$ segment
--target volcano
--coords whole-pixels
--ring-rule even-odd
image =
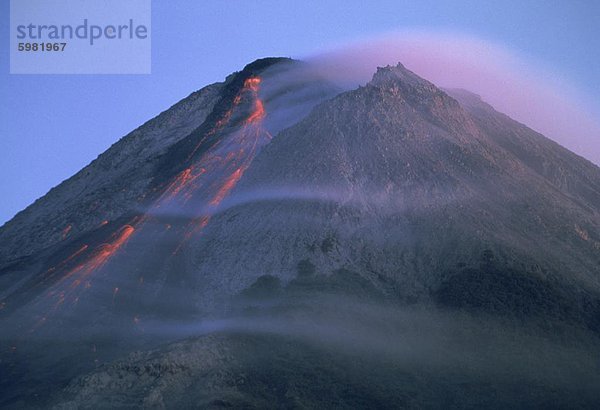
[[[121,139],[80,172],[51,190],[0,228],[0,407],[307,408],[553,407],[592,408],[600,404],[600,168],[498,111],[467,90],[439,88],[400,65],[379,68],[368,84],[347,91],[311,70],[310,64],[283,58],[266,58],[194,93]]]

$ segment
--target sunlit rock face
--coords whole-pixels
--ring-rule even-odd
[[[124,138],[87,167],[1,227],[0,324],[4,330],[0,370],[11,377],[2,380],[3,404],[68,407],[131,406],[164,407],[422,407],[592,406],[598,403],[600,314],[600,169],[497,111],[467,90],[443,90],[399,65],[379,68],[367,85],[343,92],[298,61],[272,58],[255,61],[222,82],[200,90]]]

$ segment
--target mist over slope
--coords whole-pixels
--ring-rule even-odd
[[[490,107],[477,96],[463,90],[443,90],[400,65],[380,67],[366,85],[344,92],[303,62],[274,58],[257,60],[225,80],[193,94],[119,142],[89,166],[0,228],[1,253],[0,264],[0,323],[4,330],[1,370],[10,377],[2,381],[3,405],[119,407],[328,406],[357,407],[530,406],[589,407],[600,402],[595,386],[600,379],[597,357],[600,332],[600,168]]]

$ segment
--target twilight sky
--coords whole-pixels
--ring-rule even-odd
[[[567,99],[552,104],[555,111],[575,115],[579,128],[569,128],[569,124],[544,122],[549,112],[537,107],[531,117],[535,129],[548,133],[565,146],[570,143],[560,135],[592,129],[585,121],[600,123],[600,2],[594,0],[546,1],[529,0],[490,2],[460,0],[446,1],[410,1],[390,0],[366,2],[349,0],[288,2],[284,1],[232,1],[152,0],[152,75],[9,75],[9,1],[0,2],[0,79],[0,165],[2,172],[0,183],[0,224],[76,172],[124,135],[192,92],[210,83],[223,80],[225,76],[257,58],[268,56],[310,57],[334,49],[351,49],[353,53],[365,44],[374,44],[389,51],[390,37],[395,46],[412,38],[431,54],[444,41],[446,50],[468,44],[470,67],[475,59],[485,60],[489,55],[503,60],[495,65],[486,60],[487,72],[502,69],[502,79],[514,79],[516,83],[535,78],[536,85],[531,90],[543,92],[545,97],[569,94]],[[579,135],[570,148],[591,159],[600,151],[600,134],[590,131],[590,137]],[[420,72],[427,78],[455,85],[457,78],[447,78],[439,72]],[[407,67],[417,70],[425,57],[413,55]],[[380,58],[410,57],[406,52],[379,54]],[[528,108],[532,102],[523,96],[518,103]],[[495,98],[489,86],[480,92]],[[502,105],[502,95],[490,102]]]

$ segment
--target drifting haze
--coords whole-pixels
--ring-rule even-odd
[[[332,49],[308,58],[320,73],[347,88],[368,82],[378,66],[395,65],[398,61],[417,74],[431,81],[438,86],[448,88],[463,88],[475,93],[498,110],[542,133],[569,149],[600,165],[600,123],[593,114],[595,108],[588,101],[563,79],[547,70],[541,69],[501,46],[479,39],[463,35],[411,31],[393,34]]]

